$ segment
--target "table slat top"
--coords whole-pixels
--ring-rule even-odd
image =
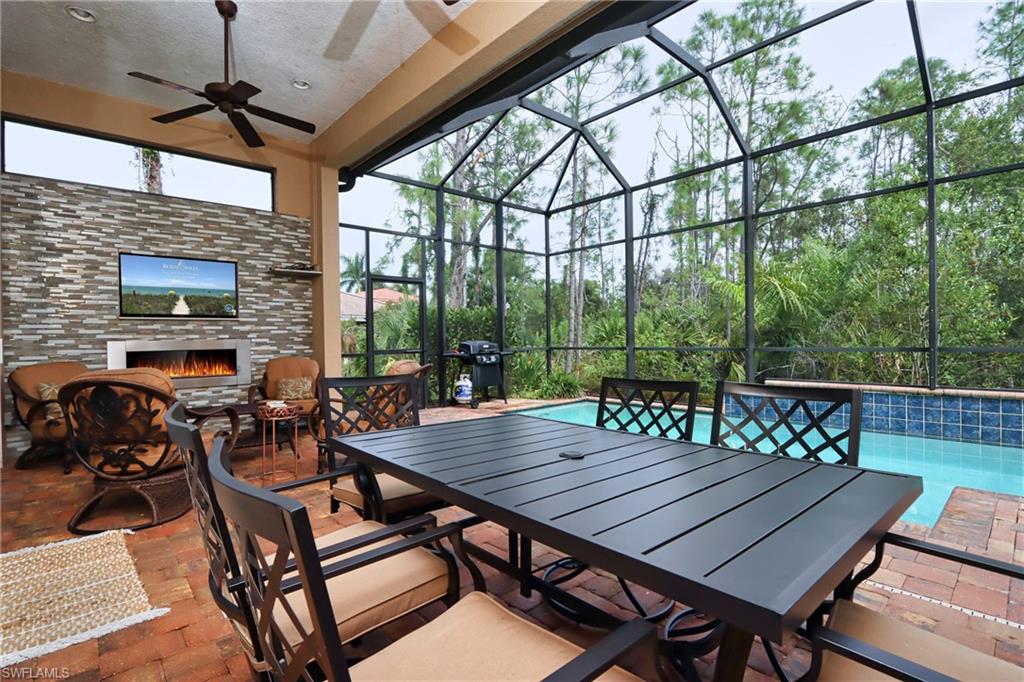
[[[491,418],[332,438],[334,449],[529,537],[712,614],[736,626],[776,641],[808,616],[923,490],[920,477],[738,451],[560,422],[511,413]],[[583,459],[562,459],[560,451],[581,451]]]

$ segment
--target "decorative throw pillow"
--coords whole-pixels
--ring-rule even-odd
[[[278,399],[285,400],[307,400],[314,399],[312,379],[309,377],[299,377],[297,378],[280,378],[278,381]]]
[[[45,401],[50,400],[57,400],[59,392],[63,384],[38,383],[37,388],[40,399]],[[58,404],[54,403],[46,404],[45,411],[46,419],[63,420],[63,412]]]

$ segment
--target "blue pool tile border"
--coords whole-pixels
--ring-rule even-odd
[[[1024,447],[1024,396],[1020,399],[914,395],[873,391],[867,391],[862,394],[862,429],[885,433],[936,437],[944,439],[1016,447]],[[827,419],[826,426],[845,429],[849,424],[849,408],[845,406]],[[730,416],[740,416],[741,410],[731,398],[727,397],[724,411]],[[793,414],[792,420],[798,423],[807,421],[800,411]],[[778,400],[780,408],[787,411],[792,405],[792,401]],[[811,403],[812,410],[819,406]]]
[[[863,397],[863,429],[885,433],[932,436],[947,439],[993,445],[1021,447],[1024,440],[1024,399],[975,398],[971,397],[905,395],[881,392],[864,392]]]

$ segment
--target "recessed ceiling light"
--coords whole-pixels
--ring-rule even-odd
[[[291,84],[295,88],[301,90],[308,90],[311,88],[311,84],[307,81],[298,79],[294,79]]]
[[[66,14],[79,21],[87,23],[96,23],[96,16],[91,12],[85,9],[71,5],[65,7]]]

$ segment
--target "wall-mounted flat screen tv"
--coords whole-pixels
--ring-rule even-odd
[[[120,315],[128,317],[182,317],[205,318],[238,318],[237,263],[227,261],[119,253],[120,281]]]

